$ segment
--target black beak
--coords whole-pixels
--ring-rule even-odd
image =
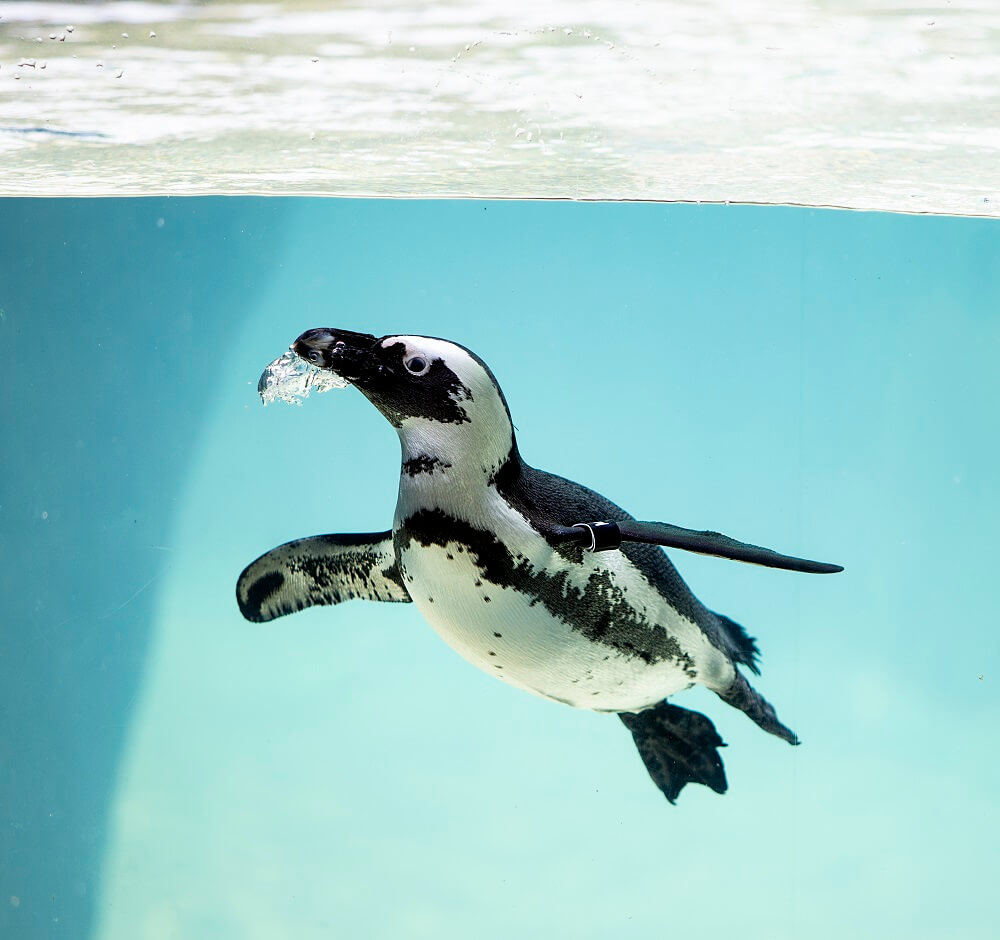
[[[293,351],[300,357],[316,367],[332,371],[352,383],[363,379],[376,369],[375,349],[378,341],[374,335],[330,328],[316,328],[304,332],[292,344]]]

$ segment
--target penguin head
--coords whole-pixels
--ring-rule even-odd
[[[416,335],[390,335],[378,338],[373,335],[335,329],[319,328],[304,333],[291,345],[295,353],[318,368],[334,372],[358,388],[405,438],[429,430],[471,425],[470,443],[477,437],[513,441],[509,410],[501,390],[488,366],[471,351],[460,345],[443,339]]]

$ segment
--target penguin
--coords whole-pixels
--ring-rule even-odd
[[[509,685],[568,706],[618,715],[631,734],[652,780],[672,804],[687,783],[701,784],[720,794],[729,786],[718,748],[725,746],[710,718],[667,701],[676,694],[701,684],[770,733],[795,746],[799,741],[741,671],[759,675],[757,643],[737,622],[704,606],[691,592],[664,551],[663,545],[769,566],[816,573],[840,572],[840,566],[787,556],[715,533],[638,521],[594,490],[529,465],[520,455],[507,402],[489,366],[471,350],[445,339],[414,335],[376,335],[320,327],[302,333],[287,352],[336,385],[354,385],[394,427],[401,443],[400,487],[391,530],[376,533],[319,535],[284,543],[254,560],[237,579],[238,609],[249,622],[264,622],[316,605],[334,605],[351,599],[414,604],[439,637],[470,663]],[[259,385],[262,395],[269,382],[266,370]]]

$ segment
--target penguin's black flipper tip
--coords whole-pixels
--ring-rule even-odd
[[[684,786],[689,783],[703,784],[719,794],[726,793],[727,784],[723,763],[717,749],[725,745],[711,721],[702,714],[663,702],[653,708],[637,713],[621,713],[619,717],[631,732],[641,757],[652,779],[670,803],[674,804]]]

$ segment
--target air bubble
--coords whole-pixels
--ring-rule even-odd
[[[258,386],[258,392],[265,406],[276,399],[292,404],[301,405],[300,399],[308,397],[310,390],[314,389],[319,393],[325,392],[331,389],[348,387],[349,382],[330,370],[321,370],[298,356],[290,350],[269,364],[261,376]]]

